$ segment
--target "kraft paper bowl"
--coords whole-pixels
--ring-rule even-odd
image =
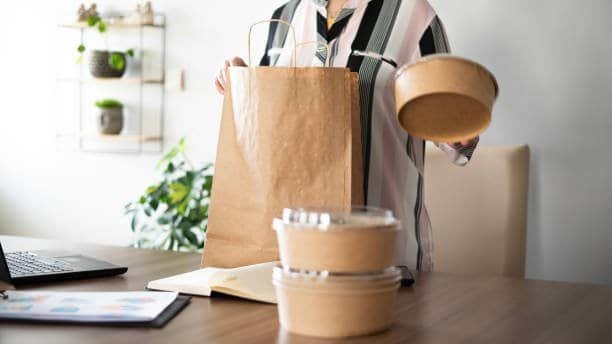
[[[394,267],[377,274],[345,275],[334,275],[326,273],[290,271],[277,266],[273,273],[273,281],[276,291],[278,306],[279,322],[288,332],[308,336],[331,338],[337,338],[367,335],[377,333],[388,329],[393,323],[393,307],[400,284],[400,271]]]
[[[355,207],[350,211],[329,211],[301,209],[284,209],[282,218],[274,219],[273,227],[277,235],[281,263],[286,268],[301,270],[328,271],[332,272],[353,273],[380,272],[393,265],[396,238],[398,234],[399,224],[390,211],[371,207]]]
[[[437,142],[457,142],[473,138],[484,132],[491,122],[493,106],[498,94],[498,84],[493,74],[480,64],[466,59],[449,55],[441,54],[426,57],[413,64],[407,65],[398,70],[395,81],[395,97],[399,123],[408,133],[416,137]]]

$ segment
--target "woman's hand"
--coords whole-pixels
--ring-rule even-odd
[[[227,71],[228,67],[233,66],[248,66],[243,59],[239,57],[235,57],[225,61],[217,76],[215,80],[215,85],[219,93],[223,95],[225,91],[226,82],[227,78]]]
[[[450,146],[455,147],[463,147],[470,146],[478,142],[479,138],[480,137],[476,137],[471,139],[457,142],[450,142],[446,143]]]

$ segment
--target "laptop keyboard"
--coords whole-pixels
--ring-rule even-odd
[[[6,254],[6,260],[12,278],[31,275],[48,274],[67,272],[74,270],[72,266],[62,261],[56,259],[45,257],[43,258],[35,254],[28,252],[15,252]]]

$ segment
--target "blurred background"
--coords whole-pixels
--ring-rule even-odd
[[[214,89],[213,80],[225,57],[247,56],[247,34],[250,23],[267,18],[283,1],[226,1],[156,0],[151,4],[156,16],[150,25],[119,27],[109,22],[106,32],[100,34],[98,22],[90,29],[73,28],[81,1],[61,0],[52,1],[34,0],[26,1],[3,1],[0,5],[0,101],[0,233],[128,246],[133,240],[128,217],[124,216],[124,205],[139,198],[146,188],[158,180],[157,161],[184,136],[190,160],[199,165],[214,161],[222,98]],[[611,106],[612,74],[608,24],[612,3],[604,0],[581,2],[566,0],[464,1],[430,0],[445,24],[454,53],[479,61],[490,68],[499,80],[501,94],[491,126],[481,140],[484,145],[530,144],[531,159],[526,271],[527,277],[554,280],[612,283],[612,183],[610,176],[612,157],[606,136],[612,131]],[[89,67],[87,57],[77,65],[82,31],[87,53],[100,48],[125,53],[135,48],[135,56],[122,55],[128,65],[121,83],[99,83],[83,76]],[[95,107],[94,102],[110,96],[121,101],[125,120],[121,140],[106,135],[88,136],[87,132],[101,132],[97,124],[103,107]],[[95,2],[101,16],[121,13],[128,22],[136,9],[137,1],[107,0]]]

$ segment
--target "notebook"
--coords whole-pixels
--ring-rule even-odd
[[[8,291],[6,299],[0,300],[0,320],[50,322],[89,323],[151,327],[161,327],[188,304],[189,298],[180,297],[177,293],[161,292],[61,292],[39,291]]]
[[[147,288],[153,290],[158,290],[176,292],[193,295],[206,296],[211,296],[212,292],[215,292],[260,302],[269,303],[276,303],[276,299],[274,287],[272,283],[272,276],[273,268],[278,265],[278,262],[265,263],[229,269],[215,268],[209,267],[149,282]]]

